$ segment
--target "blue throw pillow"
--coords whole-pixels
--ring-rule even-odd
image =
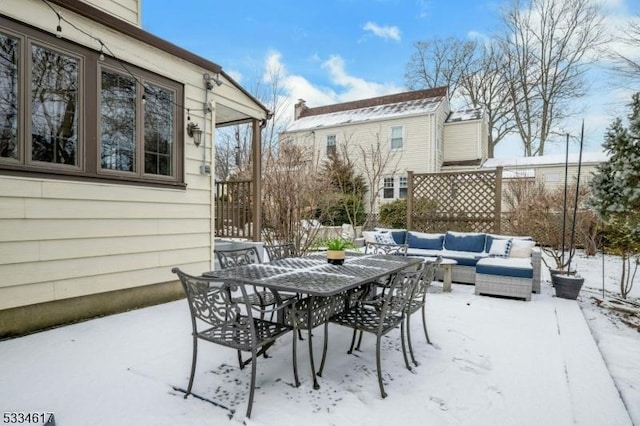
[[[431,250],[441,250],[444,238],[444,235],[440,234],[431,234],[421,233],[410,231],[407,234],[407,244],[409,248],[413,248]]]
[[[482,233],[461,233],[448,231],[445,235],[444,243],[444,247],[446,250],[450,250],[472,252],[480,252],[484,251],[486,234]]]

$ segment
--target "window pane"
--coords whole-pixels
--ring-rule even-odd
[[[173,125],[174,118],[173,103],[173,92],[151,84],[145,84],[144,129],[145,173],[159,175],[168,176],[172,175],[173,136],[174,132]]]
[[[336,153],[336,135],[328,135],[327,138],[327,155],[332,155]]]
[[[399,177],[399,198],[403,198],[401,199],[407,198],[407,177]]]
[[[100,101],[101,125],[101,167],[107,169],[136,172],[136,82],[134,78],[109,71],[103,69],[101,77],[101,97]]]
[[[17,40],[0,33],[0,157],[11,158],[18,159],[18,142],[17,138],[19,101],[18,98],[18,78],[19,44]]]
[[[394,179],[395,178],[392,177],[388,178],[384,178],[383,198],[394,198]]]
[[[32,127],[32,160],[61,164],[77,165],[78,101],[79,61],[63,54],[33,44],[32,49],[32,115],[31,119]]]
[[[391,149],[401,149],[403,146],[403,127],[401,126],[397,126],[395,127],[391,127]]]

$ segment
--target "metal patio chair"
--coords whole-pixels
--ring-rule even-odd
[[[417,367],[418,364],[414,355],[411,338],[410,323],[411,316],[416,312],[421,311],[422,315],[423,330],[428,344],[432,344],[429,337],[427,329],[426,310],[426,300],[428,289],[435,279],[437,270],[443,258],[438,256],[434,261],[425,260],[422,265],[418,282],[414,291],[411,296],[410,302],[407,305],[407,313],[406,317],[407,327],[407,338],[410,355],[413,362]]]
[[[178,268],[173,268],[172,272],[178,275],[188,300],[192,325],[193,349],[190,377],[185,397],[191,394],[197,361],[198,339],[236,349],[241,369],[251,362],[251,372],[250,391],[246,415],[249,419],[251,414],[255,390],[257,358],[267,350],[279,338],[291,331],[295,332],[295,323],[291,326],[252,317],[252,311],[256,309],[250,302],[244,285],[236,282],[222,282],[218,279],[192,276],[183,272]],[[292,353],[295,387],[299,386],[296,351],[296,338],[294,333]],[[288,308],[295,301],[291,300],[273,309],[277,311]],[[241,352],[251,352],[251,358],[243,362]],[[240,290],[241,297],[231,298],[231,292]]]
[[[405,341],[405,319],[407,307],[420,276],[420,271],[402,272],[395,275],[389,286],[388,290],[384,296],[381,304],[371,304],[366,301],[357,301],[354,306],[330,318],[330,322],[354,329],[352,344],[355,339],[355,332],[360,331],[375,334],[377,338],[376,345],[376,364],[378,376],[378,381],[382,398],[387,397],[382,380],[381,359],[381,338],[393,330],[399,325],[401,330],[401,340],[403,355],[406,367],[411,370],[407,356]],[[327,349],[325,344],[319,375],[321,375],[324,367]],[[325,323],[325,335],[328,331],[328,323]]]
[[[261,263],[261,259],[256,248],[252,246],[238,249],[222,250],[214,250],[219,262],[221,269],[225,269],[255,263]],[[262,308],[278,304],[280,302],[284,302],[295,297],[295,295],[282,294],[278,296],[280,301],[272,291],[265,289],[261,287],[253,286],[253,293],[248,293],[248,299],[250,304]]]
[[[296,256],[296,249],[294,243],[284,243],[282,244],[278,244],[264,245],[264,248],[270,261],[273,261],[285,258],[294,257]]]
[[[365,254],[384,255],[394,255],[407,256],[408,244],[388,244],[373,242],[368,242],[365,246]]]

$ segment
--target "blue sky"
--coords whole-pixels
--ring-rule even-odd
[[[219,64],[240,83],[250,90],[269,67],[279,67],[285,78],[285,87],[293,100],[304,98],[310,107],[404,91],[404,72],[415,42],[436,37],[444,38],[450,36],[469,38],[491,35],[497,28],[502,1],[464,0],[264,0],[258,1],[142,0],[142,23],[145,30]],[[581,119],[585,118],[585,131],[588,151],[599,151],[605,129],[615,116],[626,116],[625,104],[629,102],[631,89],[617,86],[613,77],[602,71],[589,74],[590,96],[579,101],[579,105],[585,112],[567,125],[567,131],[578,133]],[[636,0],[602,0],[608,15],[608,26],[614,33],[627,18],[640,15],[640,3]],[[508,147],[505,140],[504,147],[498,146],[496,157],[519,155],[517,147]],[[565,149],[559,144],[548,146],[547,153],[561,153]]]

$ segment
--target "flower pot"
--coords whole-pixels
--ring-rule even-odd
[[[327,262],[331,264],[340,265],[344,264],[345,256],[345,250],[328,250],[327,253]]]
[[[555,287],[555,276],[558,275],[564,275],[575,276],[577,271],[576,270],[572,270],[567,273],[567,271],[562,269],[555,269],[549,268],[549,272],[550,272],[552,286]]]
[[[558,297],[575,300],[579,293],[584,282],[584,278],[573,275],[554,274],[556,275],[552,275],[552,281],[554,284],[556,295]]]

